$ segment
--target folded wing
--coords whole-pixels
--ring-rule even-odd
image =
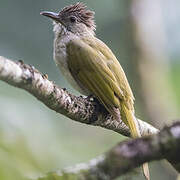
[[[128,109],[133,109],[133,96],[125,75],[119,63],[116,58],[108,47],[104,43],[99,40],[95,38],[88,42],[88,38],[83,38],[82,40],[78,39],[72,40],[68,43],[67,47],[68,61],[68,67],[73,76],[77,82],[81,83],[83,86],[91,91],[93,95],[95,95],[111,114],[114,115],[114,108],[121,108],[121,102],[125,102]]]

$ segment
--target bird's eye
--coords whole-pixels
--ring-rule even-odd
[[[76,17],[75,16],[71,16],[70,19],[70,20],[72,23],[76,22]]]

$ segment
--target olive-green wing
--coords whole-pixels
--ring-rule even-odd
[[[124,95],[123,100],[124,98],[124,102],[128,109],[132,109],[130,110],[134,111],[134,97],[125,74],[119,62],[116,58],[112,51],[108,47],[107,45],[100,40],[96,38],[94,38],[94,43],[90,43],[93,41],[88,41],[89,39],[87,38],[85,39],[83,40],[87,41],[87,43],[91,44],[91,45],[94,49],[97,48],[99,52],[105,56],[107,60],[107,65],[115,77],[117,81],[118,85],[122,91]]]
[[[110,68],[112,60],[110,59],[108,60],[106,56],[100,51],[93,47],[94,45],[92,40],[92,44],[85,42],[87,41],[76,39],[76,40],[72,40],[68,43],[67,47],[68,61],[67,61],[69,69],[76,81],[80,83],[86,88],[90,90],[100,101],[106,107],[109,112],[113,114],[114,110],[113,111],[114,107],[119,108],[120,108],[120,101],[124,99],[124,95],[122,90],[120,87],[116,77]]]

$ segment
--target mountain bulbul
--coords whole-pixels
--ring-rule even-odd
[[[111,115],[118,121],[122,120],[130,129],[131,135],[133,138],[141,136],[134,112],[134,97],[124,72],[119,62],[113,53],[104,42],[95,37],[95,31],[94,12],[87,10],[85,5],[79,2],[75,4],[65,7],[58,13],[43,11],[41,14],[50,18],[53,19],[55,36],[54,43],[54,58],[57,65],[63,74],[74,88],[84,95],[93,95],[100,101]],[[146,162],[143,166],[145,177],[149,180],[149,172]]]

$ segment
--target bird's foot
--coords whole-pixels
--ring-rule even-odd
[[[86,97],[86,100],[91,101],[95,100],[96,98],[92,95],[90,95]]]

